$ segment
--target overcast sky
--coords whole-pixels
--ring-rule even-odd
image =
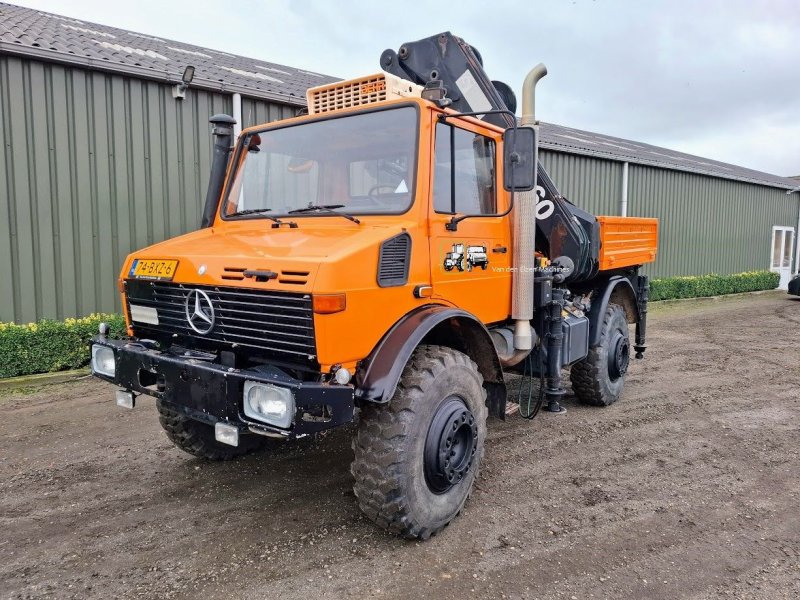
[[[517,92],[528,69],[541,60],[550,71],[539,87],[536,116],[544,121],[645,142],[785,176],[800,175],[800,3],[796,0],[674,0],[670,1],[572,0],[545,2],[530,0],[518,2],[462,0],[458,2],[421,3],[375,0],[368,2],[275,0],[229,2],[153,0],[120,3],[103,0],[10,0],[11,2],[85,20],[345,78],[376,72],[381,51],[449,29],[481,51],[489,77],[508,82]]]

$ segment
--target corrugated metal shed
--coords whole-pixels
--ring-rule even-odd
[[[211,145],[208,120],[212,114],[231,111],[231,95],[189,88],[185,101],[174,101],[170,86],[141,79],[0,55],[0,137],[4,141],[0,157],[0,308],[0,321],[30,322],[44,316],[60,318],[118,309],[118,295],[115,282],[123,259],[131,250],[198,228],[210,167]],[[295,115],[294,107],[249,98],[243,104],[244,126]]]
[[[199,221],[209,169],[211,146],[207,119],[217,112],[232,112],[232,93],[241,93],[243,126],[289,117],[304,103],[306,87],[337,80],[325,75],[6,4],[0,2],[0,136],[3,140],[0,176],[0,321],[28,322],[44,316],[61,318],[119,309],[115,283],[121,261],[130,251],[196,228]],[[620,215],[624,163],[628,164],[628,215],[660,217],[660,258],[648,271],[659,276],[768,268],[772,225],[797,226],[800,194],[785,195],[798,184],[794,180],[624,139],[543,123],[541,130],[542,161],[565,196],[593,214]],[[171,94],[187,63],[196,66],[196,75],[184,101],[176,101]]]
[[[659,218],[659,253],[656,263],[646,266],[645,273],[655,277],[714,273],[723,274],[769,268],[772,226],[797,227],[800,216],[800,193],[788,195],[783,187],[745,182],[697,173],[629,163],[627,205],[627,215]],[[596,215],[620,215],[623,161],[542,149],[541,160],[563,195],[578,206]],[[795,260],[794,271],[799,266]]]
[[[596,215],[619,215],[619,207],[621,194],[623,163],[597,159],[591,157],[560,152],[554,152],[543,149],[540,153],[540,159],[548,173],[559,188],[560,193],[585,210]]]
[[[629,174],[629,215],[660,218],[659,253],[657,262],[647,267],[644,272],[654,276],[665,276],[715,273],[724,274],[769,268],[773,225],[796,227],[800,213],[800,194],[788,195],[782,189],[677,171],[637,165],[632,165]]]

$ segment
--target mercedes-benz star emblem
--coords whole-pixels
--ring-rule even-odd
[[[186,298],[185,305],[185,311],[188,322],[191,328],[199,334],[207,334],[213,329],[215,322],[215,314],[213,305],[209,296],[202,290],[196,289],[189,292]]]

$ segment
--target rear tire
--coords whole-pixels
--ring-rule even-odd
[[[630,347],[627,318],[624,309],[619,305],[611,303],[607,308],[601,326],[601,336],[599,345],[590,348],[587,357],[571,367],[570,376],[573,392],[582,403],[594,406],[609,406],[618,400],[622,393],[630,355]]]
[[[379,526],[407,538],[427,539],[448,525],[461,511],[472,490],[484,451],[487,411],[482,377],[473,361],[463,353],[442,346],[419,346],[406,366],[394,396],[387,405],[364,405],[353,445],[355,455],[350,471],[355,478],[354,492],[362,511]]]
[[[162,403],[159,399],[156,403],[159,414],[159,421],[167,436],[174,445],[186,452],[198,457],[213,461],[222,461],[231,460],[240,456],[261,450],[272,444],[282,443],[255,434],[240,436],[239,443],[236,447],[221,443],[216,440],[213,426],[194,420]]]

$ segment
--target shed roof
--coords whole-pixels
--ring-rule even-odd
[[[191,64],[197,68],[192,86],[213,90],[239,93],[297,106],[306,106],[305,93],[308,87],[336,81],[337,78],[322,74],[143,34],[0,2],[0,53],[14,54],[89,68],[115,72],[174,83],[180,82],[185,67]]]
[[[771,174],[648,144],[548,123],[542,123],[540,130],[540,146],[546,149],[669,169],[690,172],[787,189],[795,188],[797,183],[790,178]]]
[[[174,83],[180,82],[185,66],[191,64],[197,68],[192,86],[231,93],[238,92],[249,96],[304,107],[307,87],[338,81],[335,77],[179,42],[0,2],[0,53],[7,53]],[[548,123],[541,123],[541,146],[545,149],[696,173],[787,189],[797,187],[795,180],[647,144]]]

